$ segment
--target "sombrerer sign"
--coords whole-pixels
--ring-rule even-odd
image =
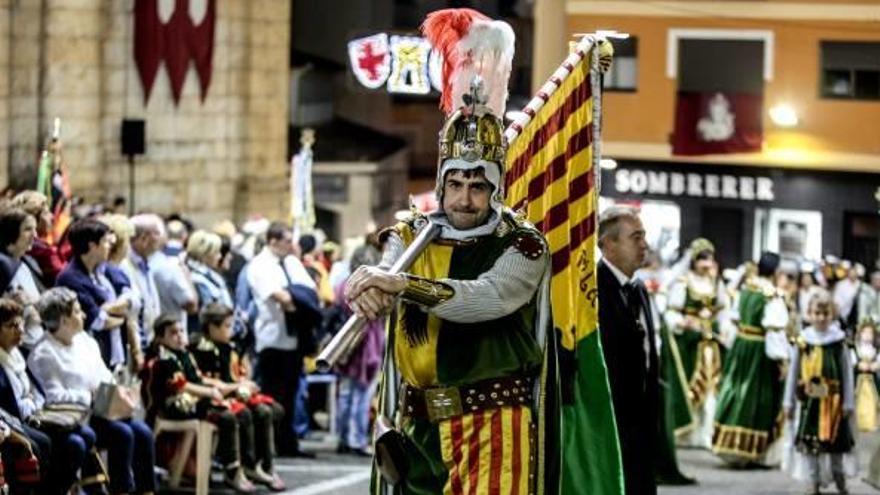
[[[616,192],[624,194],[681,196],[730,199],[748,201],[774,201],[774,182],[770,177],[708,174],[671,172],[636,169],[619,169],[615,172],[614,181]]]

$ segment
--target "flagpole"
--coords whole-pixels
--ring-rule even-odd
[[[521,112],[506,129],[504,135],[509,144],[513,142],[555,92],[574,69],[576,65],[584,59],[596,41],[604,41],[604,39],[594,34],[589,34],[583,36],[569,55],[553,73],[536,94],[522,110]]]
[[[598,211],[598,202],[602,187],[602,170],[601,166],[602,152],[601,129],[602,131],[602,71],[600,67],[600,60],[601,54],[597,44],[596,48],[591,53],[591,71],[590,75],[591,81],[592,117],[592,170],[595,180],[595,185],[594,208]],[[607,43],[606,40],[599,38],[597,43]]]

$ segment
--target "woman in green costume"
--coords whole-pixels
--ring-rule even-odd
[[[781,406],[783,387],[783,361],[790,356],[791,348],[784,331],[789,319],[788,309],[771,280],[779,267],[779,255],[765,251],[758,264],[758,276],[746,281],[740,294],[737,314],[731,315],[738,323],[737,335],[724,363],[721,385],[717,403],[712,449],[714,453],[729,463],[740,465],[767,464],[767,452],[779,437],[783,420]]]
[[[659,257],[655,252],[648,255],[648,266],[640,270],[636,275],[643,280],[650,298],[654,321],[660,322],[659,337],[662,343],[658,346],[660,353],[660,404],[657,429],[655,465],[655,478],[658,485],[687,485],[696,483],[696,480],[684,474],[680,471],[677,459],[675,438],[676,420],[676,406],[683,404],[685,408],[683,413],[687,418],[686,422],[690,423],[690,412],[687,406],[686,399],[676,377],[674,360],[671,355],[670,336],[661,316],[666,310],[666,294],[661,289],[661,263]]]
[[[666,328],[671,332],[669,355],[666,366],[671,386],[672,413],[676,436],[683,445],[711,448],[717,392],[722,374],[723,339],[721,329],[727,316],[728,298],[725,286],[718,281],[714,245],[707,239],[699,238],[694,240],[684,261],[689,264],[689,270],[671,284],[668,294],[668,306],[665,316]]]

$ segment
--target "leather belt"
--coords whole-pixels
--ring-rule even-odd
[[[467,413],[472,413],[490,409],[529,404],[532,393],[532,379],[518,376],[489,379],[462,386],[417,388],[405,383],[401,387],[399,398],[400,411],[403,416],[418,419],[426,419],[432,422],[437,422]]]
[[[740,333],[745,336],[756,337],[761,337],[761,338],[765,337],[765,330],[759,327],[747,325],[740,324],[739,329]]]

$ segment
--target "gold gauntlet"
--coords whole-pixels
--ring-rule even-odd
[[[422,306],[431,307],[448,300],[453,297],[454,291],[451,287],[443,283],[408,274],[403,274],[406,281],[406,286],[400,296],[405,300]]]

